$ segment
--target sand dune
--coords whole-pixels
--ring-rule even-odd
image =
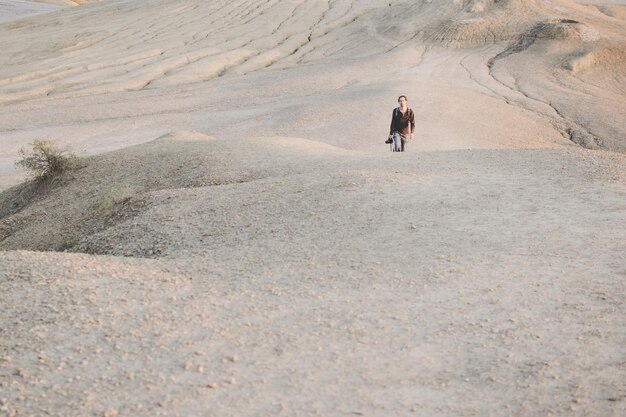
[[[626,6],[624,1],[415,0],[107,0],[92,2],[53,1],[0,3],[0,297],[0,416],[38,415],[171,416],[314,416],[607,416],[624,414],[624,295],[626,223]],[[20,149],[39,137],[58,139],[86,159],[84,168],[62,174],[45,187],[22,182],[26,174],[13,166]],[[416,137],[405,154],[390,153],[384,142],[399,94],[406,94],[417,117]]]

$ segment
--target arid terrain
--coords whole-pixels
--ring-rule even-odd
[[[626,411],[626,1],[516,0],[202,0],[0,1],[0,416],[598,416],[623,416]],[[28,180],[28,173],[15,165],[20,152],[38,139],[56,139],[79,155],[83,165],[42,185]],[[398,95],[405,94],[416,116],[416,132],[405,153],[392,153],[384,143]]]

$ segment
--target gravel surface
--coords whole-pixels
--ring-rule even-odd
[[[498,150],[376,155],[346,151],[300,139],[264,138],[231,142],[181,133],[124,152],[92,158],[89,165],[43,198],[10,217],[29,216],[29,211],[49,213],[2,240],[0,270],[1,406],[5,415],[223,415],[403,415],[516,416],[535,415],[601,416],[620,415],[625,409],[624,325],[625,229],[625,156],[594,151]],[[73,249],[119,256],[23,251],[40,240],[27,237],[56,234],[61,211],[81,224],[63,223],[76,233],[96,228],[83,224],[93,217],[80,214],[102,185],[102,171],[118,176],[137,191],[111,211],[117,213],[94,234],[79,236]],[[146,161],[161,161],[160,176],[138,158],[143,154]],[[171,177],[171,166],[180,167],[180,176]],[[140,200],[137,213],[127,213]]]

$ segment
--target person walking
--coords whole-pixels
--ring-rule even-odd
[[[404,152],[407,148],[408,141],[413,139],[413,133],[415,129],[415,119],[413,110],[407,107],[407,98],[404,94],[398,97],[398,102],[400,106],[393,110],[389,137],[393,142],[393,150],[397,152]]]

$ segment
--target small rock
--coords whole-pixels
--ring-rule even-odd
[[[28,374],[26,370],[22,369],[17,369],[14,374],[14,375],[18,376],[22,378],[27,378],[28,376]]]

